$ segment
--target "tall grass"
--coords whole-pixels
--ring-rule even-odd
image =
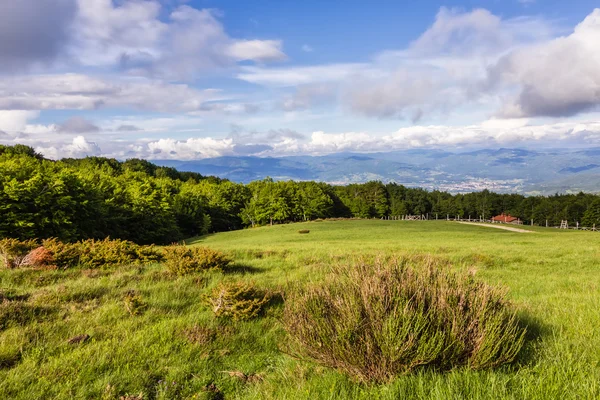
[[[526,330],[519,326],[515,312],[505,299],[506,291],[475,280],[471,274],[454,272],[444,263],[435,258],[414,256],[401,258],[377,258],[372,261],[363,259],[352,265],[335,267],[325,283],[298,290],[287,298],[283,320],[287,331],[295,344],[292,348],[301,355],[308,356],[323,365],[341,370],[362,381],[384,382],[422,366],[430,366],[442,370],[465,366],[475,370],[491,368],[513,361],[523,345]]]

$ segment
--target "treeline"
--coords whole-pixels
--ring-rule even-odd
[[[587,226],[600,225],[600,197],[592,194],[563,195],[526,197],[518,194],[499,194],[486,191],[458,195],[378,182],[333,186],[325,183],[263,180],[244,185],[220,179],[158,166],[144,160],[132,159],[123,162],[113,159],[94,157],[53,161],[45,159],[31,148],[23,145],[0,146],[0,237],[12,237],[21,239],[54,237],[67,241],[109,237],[126,239],[139,243],[169,243],[204,233],[238,229],[249,226],[337,217],[377,218],[392,216],[429,214],[433,218],[456,217],[487,218],[505,212],[520,218],[527,223],[533,219],[535,224],[557,225],[564,219]]]

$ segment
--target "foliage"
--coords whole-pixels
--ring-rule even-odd
[[[42,240],[42,247],[49,251],[51,253],[55,266],[62,269],[80,266],[81,250],[78,243],[70,243],[62,242],[55,238]]]
[[[223,270],[233,261],[223,253],[206,247],[190,247],[183,245],[174,245],[163,248],[165,264],[170,273],[180,275],[211,270]]]
[[[96,268],[108,266],[113,266],[133,264],[145,264],[160,261],[162,256],[158,249],[153,246],[139,246],[132,242],[121,240],[112,240],[108,238],[100,241],[90,239],[77,243],[80,253],[79,261],[81,265],[87,268]]]
[[[205,299],[207,303],[217,317],[223,317],[232,318],[235,320],[246,320],[251,319],[259,315],[265,306],[270,300],[271,296],[269,292],[264,290],[259,289],[253,284],[241,282],[233,283],[221,284],[214,288],[210,296]]]
[[[584,214],[582,222],[583,226],[591,227],[596,226],[596,228],[600,229],[600,199],[595,199],[592,203],[587,209]]]
[[[23,267],[27,265],[32,261],[26,257],[30,252],[38,246],[37,242],[34,240],[28,240],[22,241],[15,239],[8,239],[0,239],[0,267],[10,269]]]
[[[131,242],[123,240],[112,240],[108,238],[101,240],[95,240],[91,239],[73,243],[66,243],[53,238],[42,241],[42,247],[48,251],[52,256],[54,264],[61,269],[79,266],[92,269],[96,268],[123,265],[138,264],[146,264],[161,261],[162,255],[158,249],[153,246],[141,246]]]
[[[269,178],[244,185],[190,172],[180,172],[168,167],[160,167],[144,160],[132,159],[122,162],[111,158],[93,157],[55,161],[45,159],[28,146],[0,146],[0,238],[35,239],[55,238],[69,242],[110,237],[127,240],[140,244],[166,244],[211,232],[235,230],[248,226],[296,222],[335,217],[376,218],[407,215],[428,215],[432,218],[461,217],[486,218],[506,212],[528,223],[533,219],[535,224],[557,226],[563,220],[591,225],[598,220],[598,196],[585,193],[527,197],[516,194],[499,194],[484,190],[478,193],[456,194],[406,187],[393,183],[385,184],[378,181],[338,186],[314,182],[275,181]]]
[[[417,367],[427,365],[444,370],[464,366],[475,369],[491,368],[513,361],[523,345],[525,330],[519,326],[515,314],[505,300],[505,291],[474,280],[472,276],[451,272],[447,266],[430,257],[411,257],[399,259],[377,259],[372,262],[363,260],[352,266],[334,268],[333,274],[326,283],[301,290],[286,300],[284,323],[300,354],[307,356],[326,366],[339,369],[362,381],[388,381],[398,375],[412,371]]]

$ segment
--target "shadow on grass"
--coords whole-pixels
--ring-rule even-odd
[[[522,327],[527,329],[523,346],[516,359],[514,364],[518,367],[522,367],[535,364],[539,359],[539,343],[545,339],[543,338],[550,336],[552,332],[552,327],[549,325],[542,322],[539,318],[535,317],[528,313],[524,312],[520,312],[518,315],[519,325]]]
[[[235,263],[230,265],[222,271],[226,275],[238,275],[255,274],[259,273],[264,272],[264,270],[247,264],[239,263]]]
[[[205,234],[207,235],[198,236],[194,237],[183,240],[183,242],[187,245],[197,244],[201,243],[208,238],[209,238],[215,235],[217,233],[215,233]]]

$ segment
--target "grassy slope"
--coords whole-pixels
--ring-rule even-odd
[[[149,398],[188,398],[197,393],[206,396],[201,387],[214,382],[228,398],[442,398],[542,398],[600,398],[600,233],[537,229],[537,234],[525,234],[445,222],[341,221],[274,226],[212,235],[191,242],[230,252],[236,259],[236,271],[225,275],[217,273],[175,279],[164,274],[161,265],[105,271],[0,271],[0,289],[31,295],[23,304],[47,308],[48,316],[41,315],[39,309],[29,310],[30,320],[0,330],[0,392],[7,398],[99,398],[111,384],[113,394],[144,392]],[[283,355],[278,346],[286,340],[278,320],[281,306],[271,307],[264,317],[245,323],[216,322],[199,298],[222,280],[251,280],[264,287],[279,288],[292,281],[318,280],[329,264],[355,255],[398,252],[430,252],[453,260],[458,267],[475,268],[480,279],[509,286],[510,295],[530,324],[531,338],[517,366],[492,372],[455,371],[441,375],[427,370],[400,378],[388,385],[371,387],[354,384],[341,374]],[[212,326],[220,332],[212,343],[203,345],[189,343],[182,332],[195,324]],[[148,305],[147,311],[140,316],[129,316],[122,304],[123,293],[129,289],[139,289]],[[263,382],[246,384],[222,371],[239,371],[262,374]],[[92,340],[80,345],[68,345],[65,340],[80,333],[90,333]],[[311,229],[310,235],[299,235],[298,229]]]

